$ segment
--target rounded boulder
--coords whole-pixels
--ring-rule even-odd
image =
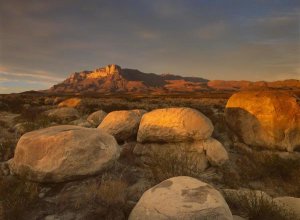
[[[80,118],[79,112],[74,108],[68,107],[61,107],[63,108],[52,109],[45,112],[47,113],[45,113],[48,117],[58,119],[62,121],[68,121],[78,119]]]
[[[206,139],[210,137],[213,131],[213,125],[209,118],[208,118],[200,112],[194,109],[188,108],[167,108],[163,109],[157,109],[143,115],[139,128],[137,138],[137,142],[178,142],[198,140],[202,140]]]
[[[99,128],[104,130],[108,133],[112,135],[119,141],[125,141],[129,139],[135,138],[137,134],[137,132],[142,115],[141,113],[136,111],[137,110],[122,110],[120,111],[115,111],[111,112],[106,116],[98,127]]]
[[[287,92],[270,90],[263,90],[261,91],[244,91],[236,93],[228,100],[225,112],[226,116],[226,120],[230,128],[237,133],[243,141],[245,143],[249,145],[254,146],[272,149],[292,151],[295,149],[300,147],[300,106],[299,98]]]
[[[99,110],[97,111],[92,113],[87,117],[87,121],[95,126],[99,126],[99,125],[103,120],[106,117],[107,113],[101,110]]]
[[[114,161],[119,157],[119,147],[114,137],[101,130],[68,125],[56,126],[29,132],[22,136],[17,144],[14,157],[10,163],[10,170],[14,173],[29,180],[40,182],[61,182],[69,180],[77,179],[82,177],[89,176],[99,173],[109,166]]]
[[[129,220],[150,220],[157,219],[155,220],[172,219],[213,219],[232,220],[233,218],[230,210],[226,202],[220,193],[210,185],[191,177],[183,176],[178,176],[166,180],[151,188],[144,193],[132,211],[129,217]]]

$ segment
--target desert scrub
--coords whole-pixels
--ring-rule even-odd
[[[7,139],[0,141],[0,161],[6,161],[13,157],[15,147],[17,143],[17,139]]]
[[[278,188],[283,191],[288,195],[296,197],[300,197],[300,191],[299,187],[300,183],[300,159],[284,158],[274,153],[268,153],[257,151],[244,151],[238,155],[238,157],[235,162],[230,168],[225,166],[219,169],[222,174],[223,178],[222,183],[229,187],[233,187],[233,188],[241,186],[251,188],[251,182],[258,181],[262,183],[270,188]]]
[[[167,149],[161,149],[159,152],[155,151],[152,152],[150,158],[149,165],[154,181],[157,183],[175,176],[188,176],[197,178],[201,180],[201,174],[207,163],[204,153],[199,153],[187,146],[185,146],[175,150]]]
[[[36,183],[26,182],[21,180],[9,178],[0,178],[0,207],[1,211],[0,215],[2,215],[3,219],[11,220],[24,219],[25,213],[33,207],[38,201],[38,197],[39,187]]]
[[[277,220],[299,220],[295,214],[291,211],[285,207],[278,204],[273,199],[262,192],[250,190],[245,192],[233,193],[224,192],[225,199],[231,209],[235,211],[240,215],[250,220],[270,220],[268,219]]]
[[[12,95],[12,94],[10,95],[3,95],[0,99],[0,111],[9,111],[15,113],[20,113],[22,111],[24,103],[24,101],[21,97],[17,95]]]
[[[22,131],[23,129],[25,133],[28,132],[42,128],[50,127],[53,122],[58,123],[57,120],[51,118],[44,114],[42,110],[38,108],[34,107],[26,109],[25,109],[24,109],[21,114],[20,116],[15,119],[15,123],[22,123]]]
[[[84,200],[93,205],[93,211],[85,218],[90,219],[126,219],[126,215],[124,210],[126,201],[126,190],[128,185],[126,181],[121,178],[117,178],[109,174],[104,174],[99,182],[95,182],[91,183],[87,186],[87,192],[85,196]]]
[[[125,192],[127,185],[127,184],[124,180],[120,179],[116,179],[112,178],[109,176],[103,176],[101,182],[100,186],[97,192],[97,195],[102,198],[108,206],[114,206],[120,204],[124,204],[125,200],[126,193]]]
[[[266,154],[258,152],[253,152],[245,154],[246,158],[242,162],[242,159],[238,160],[238,164],[241,169],[241,174],[244,179],[252,180],[264,178],[267,176],[269,178],[279,178],[286,181],[295,181],[299,180],[293,178],[300,175],[300,160],[288,158],[290,159],[283,158],[278,155],[274,154]]]

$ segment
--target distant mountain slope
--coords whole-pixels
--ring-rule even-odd
[[[248,89],[252,89],[264,87],[270,88],[291,89],[300,89],[300,81],[295,79],[287,79],[289,80],[275,81],[272,82],[260,81],[253,82],[249,81],[231,81],[217,80],[209,81],[207,84],[209,88],[221,90],[235,90]]]
[[[47,92],[64,93],[131,93],[153,92],[154,93],[171,93],[175,92],[177,93],[192,92],[214,90],[239,90],[243,89],[267,87],[270,88],[295,89],[300,89],[300,80],[289,80],[269,82],[261,81],[256,82],[246,81],[233,81],[215,80],[211,81],[198,77],[185,77],[177,75],[167,74],[144,73],[135,69],[122,69],[120,66],[113,64],[91,71],[76,72],[62,82],[50,88]]]
[[[113,64],[105,67],[97,69],[94,71],[86,71],[73,73],[69,78],[49,89],[50,92],[99,92],[103,93],[126,92],[172,92],[172,88],[177,87],[183,92],[190,91],[192,86],[195,91],[208,89],[206,85],[208,80],[196,77],[185,77],[169,74],[164,74],[160,75],[152,73],[144,73],[138,70],[132,69],[123,69],[117,65]]]

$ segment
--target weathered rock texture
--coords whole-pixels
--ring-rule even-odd
[[[226,108],[226,119],[228,124],[241,138],[245,143],[252,146],[256,146],[273,149],[292,151],[300,146],[300,108],[299,99],[287,92],[275,91],[245,91],[234,94],[228,101]]]
[[[108,133],[112,135],[119,141],[123,141],[127,140],[131,138],[135,138],[137,133],[140,121],[143,114],[139,111],[135,110],[123,110],[121,111],[115,111],[111,112],[106,116],[98,127],[99,128],[104,130]]]
[[[119,155],[119,147],[114,137],[99,129],[91,129],[75,126],[64,125],[62,126],[55,126],[27,133],[21,137],[16,147],[14,158],[10,163],[10,169],[16,174],[30,180],[41,182],[59,182],[76,179],[81,177],[93,175],[99,173],[113,162]]]
[[[213,126],[210,120],[204,115],[198,111],[194,109],[188,108],[167,108],[163,109],[157,109],[143,115],[140,125],[137,138],[138,142],[175,142],[186,141],[201,140],[206,139],[210,137],[213,131]]]
[[[155,220],[166,219],[213,219],[232,220],[233,218],[228,206],[221,194],[211,186],[194,178],[183,176],[179,176],[166,180],[146,191],[132,211],[129,217],[129,220],[150,220],[157,219]]]

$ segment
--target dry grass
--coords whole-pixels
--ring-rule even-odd
[[[117,180],[108,178],[103,178],[101,182],[101,184],[97,192],[97,196],[101,198],[108,206],[114,206],[120,204],[124,204],[126,195],[125,191],[127,187],[127,183],[121,180]]]
[[[294,159],[289,159],[283,158],[278,155],[274,154],[269,154],[258,152],[252,151],[254,152],[243,152],[236,161],[236,167],[223,167],[220,169],[223,175],[223,183],[228,186],[234,188],[240,186],[251,187],[249,184],[250,182],[257,181],[262,183],[272,189],[280,188],[280,190],[284,190],[287,195],[299,197],[300,195],[300,160]]]
[[[250,220],[296,220],[298,219],[296,215],[285,207],[279,205],[270,198],[266,196],[262,193],[258,193],[254,191],[250,191],[246,193],[230,194],[232,193],[225,193],[225,198],[231,209],[237,211],[239,215],[246,217]]]
[[[32,207],[37,203],[38,199],[38,194],[39,188],[37,184],[20,180],[15,179],[11,180],[2,178],[0,178],[0,197],[1,211],[0,215],[4,216],[3,220],[4,219],[10,220],[19,219],[24,219],[24,214]]]
[[[205,160],[203,153],[199,153],[187,146],[185,147],[181,147],[176,150],[162,149],[158,152],[153,152],[150,159],[149,167],[152,173],[155,182],[160,182],[169,178],[177,176],[189,176],[197,178],[201,178],[201,173],[203,173],[203,166],[205,166],[203,160]]]
[[[108,174],[104,174],[100,182],[94,182],[87,186],[87,192],[85,196],[84,201],[86,201],[93,205],[93,210],[87,217],[87,219],[124,219],[125,215],[123,211],[125,205],[126,199],[126,190],[128,185],[125,181],[120,178],[116,178]]]
[[[6,161],[13,157],[14,153],[14,150],[17,143],[17,139],[7,138],[9,139],[5,139],[1,141],[0,142],[0,161]]]

